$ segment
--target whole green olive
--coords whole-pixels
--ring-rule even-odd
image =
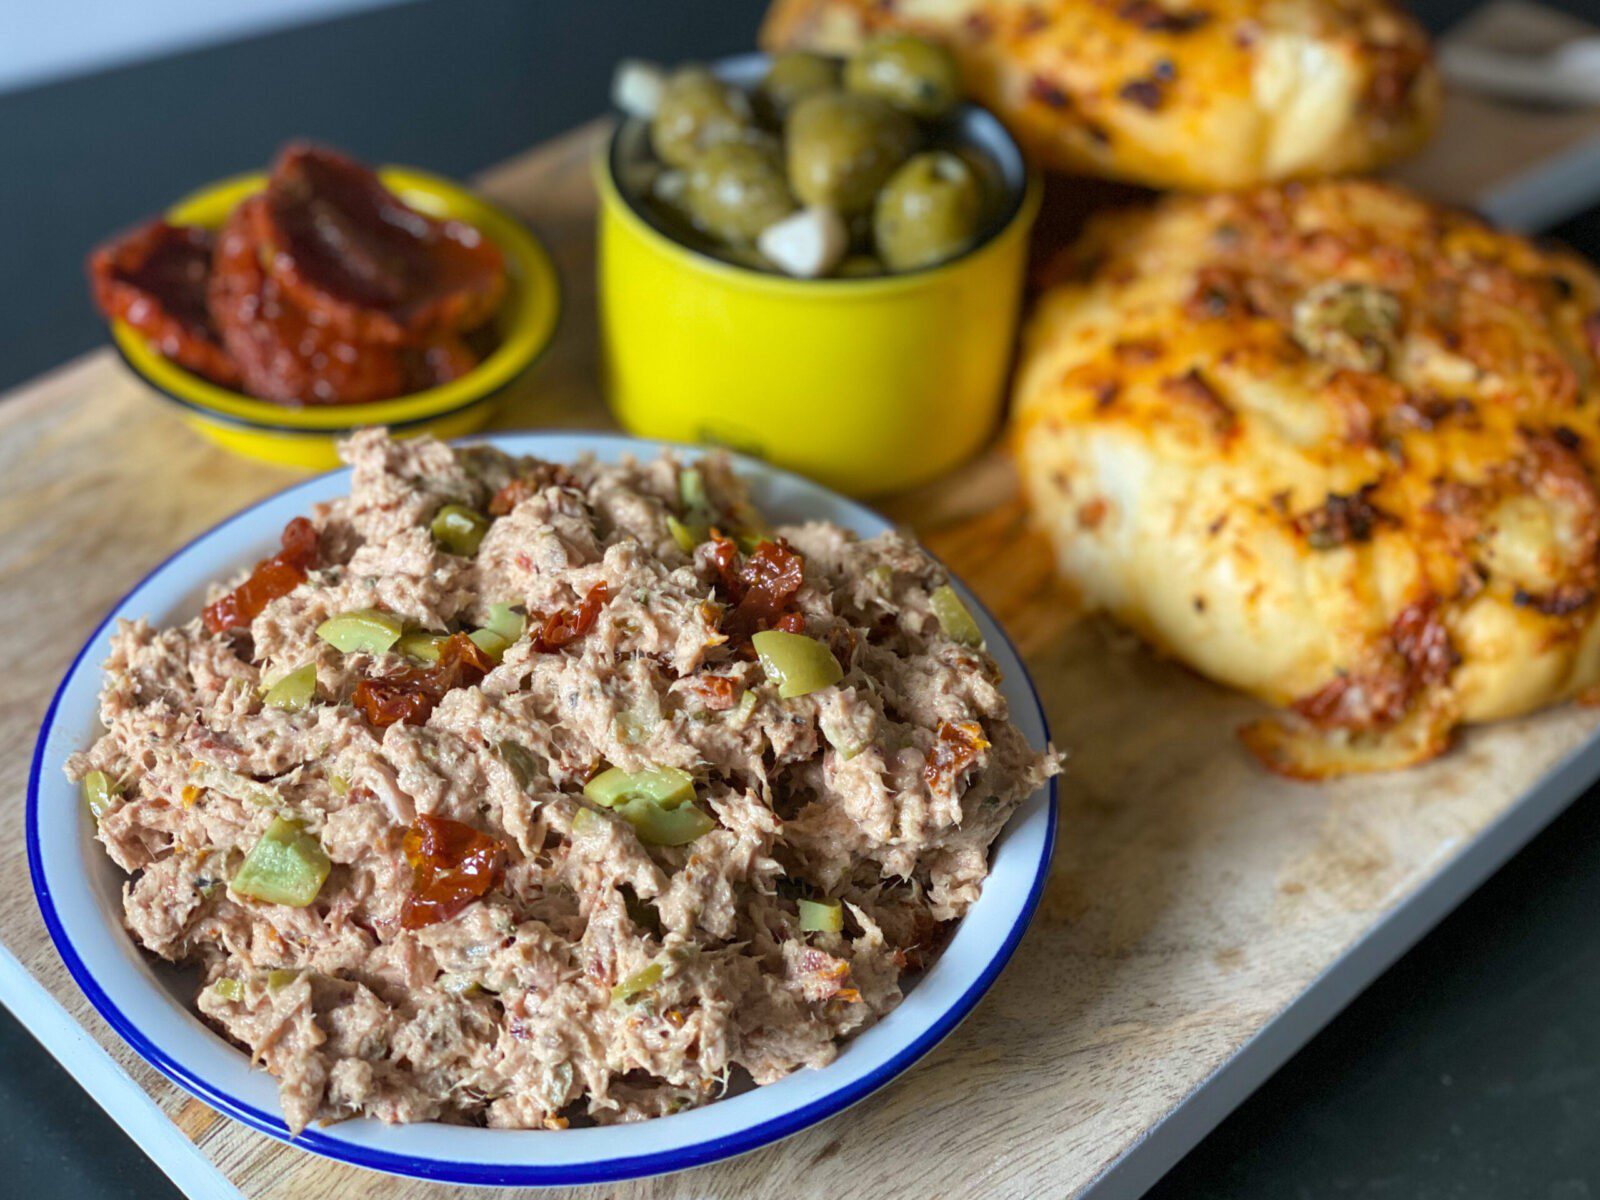
[[[802,100],[813,94],[837,89],[840,83],[841,67],[837,60],[816,54],[794,51],[773,56],[767,75],[760,86],[760,95],[771,115],[781,121]]]
[[[877,98],[841,92],[824,92],[807,97],[795,107],[786,125],[787,161],[790,186],[805,204],[831,207],[846,215],[867,210],[881,185],[910,154],[916,139],[916,127],[907,116]]]
[[[957,155],[941,150],[915,155],[900,168],[879,193],[874,207],[874,231],[879,255],[891,271],[906,271],[932,265],[955,256],[969,245],[978,231],[983,207],[983,190],[970,165]]]
[[[917,118],[930,119],[942,116],[956,106],[961,96],[961,82],[956,62],[946,47],[933,42],[902,34],[891,34],[870,39],[849,59],[844,72],[845,85],[851,92],[878,97]]]
[[[729,242],[752,242],[766,227],[790,214],[797,206],[786,182],[778,154],[763,144],[748,141],[719,143],[703,151],[689,167],[683,205],[693,223],[703,232]]]
[[[658,109],[651,124],[651,144],[657,157],[671,166],[687,167],[699,153],[714,145],[740,139],[752,128],[753,118],[747,97],[739,90],[720,81],[705,67],[692,66],[676,70],[664,83]]]

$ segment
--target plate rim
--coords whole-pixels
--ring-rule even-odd
[[[579,1163],[484,1162],[402,1154],[328,1136],[315,1126],[292,1136],[282,1119],[222,1089],[157,1046],[108,994],[69,938],[45,874],[38,821],[40,787],[48,744],[65,694],[123,606],[187,551],[265,506],[350,471],[345,466],[291,483],[233,512],[184,542],[148,571],[112,604],[70,661],[45,712],[31,758],[24,812],[26,851],[34,899],[56,951],[90,1005],[131,1050],[173,1084],[223,1114],[282,1143],[349,1165],[435,1182],[474,1186],[552,1187],[617,1182],[685,1170],[732,1158],[777,1142],[839,1114],[900,1077],[953,1032],[997,981],[1033,921],[1049,875],[1058,833],[1058,775],[1045,781],[1045,831],[1038,862],[1015,920],[970,984],[917,1036],[865,1074],[802,1105],[759,1119],[735,1132],[668,1149]],[[588,447],[613,446],[625,450],[706,454],[715,448],[600,431],[552,429],[529,431],[499,431],[458,439],[454,444],[500,444],[506,441],[580,440]],[[1047,746],[1051,738],[1047,713],[1020,651],[987,607],[952,572],[951,579],[988,620],[1016,664]],[[888,523],[868,507],[813,480],[729,450],[728,455],[741,469],[823,492],[857,516]]]

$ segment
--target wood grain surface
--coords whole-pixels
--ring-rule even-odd
[[[1468,734],[1450,755],[1418,771],[1316,787],[1268,778],[1241,751],[1232,733],[1254,706],[1150,654],[1100,621],[1082,619],[1052,579],[1044,547],[1028,530],[1006,459],[994,450],[950,479],[889,505],[969,582],[1019,641],[1070,764],[1062,793],[1062,840],[1042,908],[1013,962],[975,1014],[920,1065],[843,1117],[736,1161],[672,1177],[571,1193],[574,1197],[690,1198],[1028,1198],[1077,1194],[1228,1060],[1328,966],[1435,873],[1596,728],[1597,714],[1574,707]],[[286,473],[224,456],[192,435],[108,353],[94,353],[0,401],[0,594],[12,616],[1,628],[0,786],[7,836],[0,840],[0,938],[249,1197],[275,1200],[436,1199],[456,1190],[397,1180],[317,1159],[239,1126],[167,1084],[111,1035],[78,992],[50,945],[28,888],[20,821],[29,753],[54,686],[83,638],[118,597],[172,549],[237,508],[292,481]],[[496,423],[502,428],[610,426],[596,384],[590,157],[602,128],[593,125],[484,177],[483,190],[526,218],[554,248],[568,295],[554,352],[516,391]]]

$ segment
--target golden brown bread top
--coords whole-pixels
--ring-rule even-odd
[[[1600,584],[1600,279],[1589,264],[1381,183],[1351,181],[1301,184],[1200,198],[1172,197],[1147,210],[1102,216],[1062,262],[1031,323],[1017,386],[1016,434],[1025,477],[1074,580],[1157,642],[1217,677],[1293,708],[1314,727],[1357,732],[1400,726],[1425,707],[1438,715],[1425,746],[1436,751],[1450,724],[1523,712],[1595,682],[1600,670],[1596,597]],[[1136,463],[1146,484],[1124,490],[1120,515],[1094,507]],[[1305,754],[1273,744],[1266,756]],[[1191,614],[1190,593],[1210,608]],[[1186,579],[1180,563],[1205,563]],[[1170,583],[1178,602],[1154,594]]]
[[[899,29],[943,41],[956,53],[969,92],[998,113],[1042,166],[1151,185],[1202,190],[1371,170],[1412,152],[1425,140],[1436,119],[1439,90],[1424,32],[1389,0],[1000,0],[775,0],[761,34],[768,49],[804,47],[845,54],[873,32]]]
[[[1077,362],[1042,391],[1023,389],[1021,421],[1088,407],[1104,420],[1194,421],[1219,434],[1206,453],[1243,453],[1253,428],[1285,413],[1236,407],[1226,398],[1237,378],[1272,384],[1296,401],[1291,426],[1332,431],[1298,448],[1362,481],[1437,459],[1468,475],[1485,473],[1514,446],[1555,442],[1593,467],[1600,444],[1600,276],[1572,252],[1496,230],[1472,214],[1431,204],[1396,186],[1367,181],[1334,181],[1195,198],[1171,197],[1147,209],[1103,215],[1050,271],[1058,287],[1042,299],[1029,339],[1034,360],[1069,329],[1081,348],[1090,344],[1079,322],[1057,326],[1048,313],[1077,307],[1087,291],[1110,296],[1118,317],[1115,330],[1099,327],[1106,353],[1064,353]],[[1383,315],[1362,311],[1375,297]]]

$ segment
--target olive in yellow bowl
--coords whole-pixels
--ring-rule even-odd
[[[620,122],[596,168],[601,203],[598,264],[601,326],[609,400],[623,426],[646,437],[729,445],[858,495],[897,491],[934,478],[976,452],[996,428],[1016,330],[1029,231],[1038,209],[1038,189],[1016,145],[990,112],[956,100],[952,87],[915,68],[916,46],[876,46],[877,62],[749,55],[662,77],[619,72],[619,101],[634,113]]]

